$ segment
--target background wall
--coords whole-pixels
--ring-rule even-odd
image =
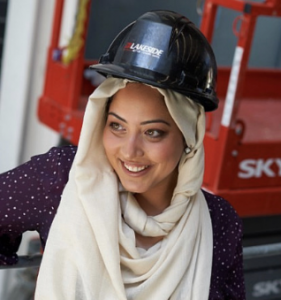
[[[0,0],[0,77],[1,75],[1,67],[2,57],[4,41],[4,36],[6,20],[7,8],[8,4],[7,1],[9,0]]]
[[[43,1],[33,0],[9,0],[5,29],[5,41],[3,44],[2,69],[0,83],[0,173],[8,170],[27,160],[32,155],[46,151],[52,146],[57,144],[58,139],[58,135],[38,122],[36,114],[37,101],[42,91],[45,74],[45,65],[46,57],[50,36],[53,16],[54,0]],[[23,280],[16,270],[6,271],[2,270],[0,273],[0,300],[7,300],[10,292],[18,282],[18,280]],[[27,251],[29,240],[38,235],[33,232],[27,232],[24,236],[19,253],[23,255]],[[12,300],[21,300],[25,299],[23,293],[19,293],[17,298]]]
[[[45,151],[52,145],[56,144],[58,139],[57,134],[51,131],[38,122],[36,113],[37,101],[42,91],[44,81],[46,56],[50,37],[53,14],[54,0],[47,1],[27,0],[9,0],[8,5],[7,20],[5,32],[5,38],[2,61],[2,68],[0,86],[0,173],[8,170],[27,160],[32,155]]]

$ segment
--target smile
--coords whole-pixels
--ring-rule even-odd
[[[124,163],[124,167],[131,172],[138,173],[136,172],[140,172],[146,169],[147,168],[149,167],[147,166],[137,166],[139,167],[135,166],[130,166]]]

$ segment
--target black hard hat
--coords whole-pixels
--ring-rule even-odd
[[[161,88],[173,90],[187,96],[202,105],[206,111],[211,111],[217,108],[218,104],[218,99],[215,92],[217,71],[216,62],[212,49],[207,40],[204,36],[190,20],[180,14],[170,11],[161,10],[157,11],[151,11],[144,14],[121,31],[113,41],[105,54],[101,56],[99,64],[90,66],[100,73],[106,76],[110,75],[121,78],[127,78]]]

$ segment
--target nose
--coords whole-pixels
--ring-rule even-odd
[[[133,135],[134,136],[128,136],[128,138],[124,140],[124,142],[121,148],[122,153],[123,157],[127,159],[131,159],[143,156],[144,153],[141,139],[137,136]]]

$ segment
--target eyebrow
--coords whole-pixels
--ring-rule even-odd
[[[148,120],[140,123],[142,125],[144,125],[154,123],[163,123],[169,126],[171,126],[170,123],[164,120],[160,119],[156,119],[152,120]],[[113,112],[109,112],[108,115],[112,115],[118,119],[126,123],[127,123],[127,121],[115,113]]]

